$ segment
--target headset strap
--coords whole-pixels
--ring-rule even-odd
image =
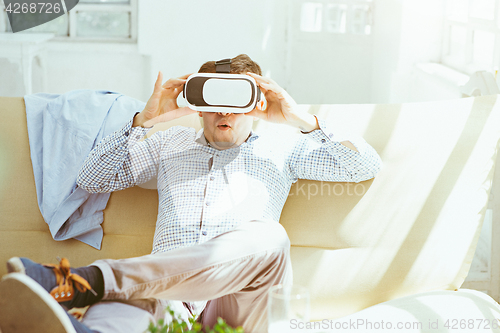
[[[216,69],[216,73],[230,73],[230,69],[231,59],[224,59],[215,62]]]

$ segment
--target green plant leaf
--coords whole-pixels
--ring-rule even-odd
[[[164,319],[159,319],[156,324],[151,322],[146,332],[153,333],[202,333],[202,324],[197,322],[195,317],[188,318],[188,322],[186,322],[182,319],[180,314],[176,315],[174,311],[168,306],[165,312],[169,313],[172,318],[172,321],[166,324]],[[220,316],[217,320],[217,322],[211,330],[209,327],[204,328],[206,333],[245,333],[242,327],[233,328],[228,325]]]

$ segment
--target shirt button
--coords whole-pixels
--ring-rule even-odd
[[[204,230],[202,233],[203,236],[206,236],[207,234],[206,230],[205,232]]]
[[[327,141],[325,139],[321,139],[321,142],[324,143]]]
[[[210,179],[212,181],[216,178],[213,176],[211,176]]]
[[[209,206],[211,204],[208,202],[206,202],[206,206]]]

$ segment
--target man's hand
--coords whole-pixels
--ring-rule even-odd
[[[154,90],[143,111],[134,118],[133,127],[137,126],[150,127],[159,122],[166,122],[196,112],[187,107],[179,108],[177,102],[177,97],[182,91],[185,83],[190,74],[185,75],[178,78],[171,78],[162,85],[162,80],[163,76],[161,71],[160,71],[154,86]]]
[[[296,127],[305,132],[309,132],[319,128],[316,118],[310,114],[297,111],[297,104],[290,95],[273,80],[253,73],[248,72],[247,74],[255,79],[257,83],[264,95],[267,102],[267,108],[263,110],[256,109],[244,114],[249,116],[253,116],[270,122],[286,124],[291,126]]]

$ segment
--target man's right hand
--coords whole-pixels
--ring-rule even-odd
[[[144,110],[135,117],[132,126],[151,127],[157,123],[162,122],[166,122],[190,114],[197,112],[187,107],[179,108],[177,104],[177,97],[182,91],[185,83],[190,74],[185,75],[178,78],[174,78],[170,79],[163,84],[161,84],[163,76],[160,70],[154,88],[154,90],[145,107]]]

